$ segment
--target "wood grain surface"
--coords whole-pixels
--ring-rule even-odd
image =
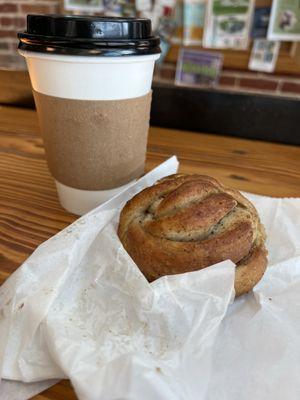
[[[1,147],[0,170],[0,225],[1,229],[0,244],[0,284],[29,256],[38,245],[74,221],[77,217],[63,210],[58,201],[54,183],[46,166],[42,141],[39,133],[36,112],[32,110],[4,107],[0,107],[0,129]],[[148,149],[146,170],[150,170],[170,156],[176,154],[180,161],[181,172],[208,174],[235,188],[255,193],[279,197],[293,197],[300,196],[300,148],[291,146],[226,137],[156,128],[151,128]],[[63,381],[34,398],[36,400],[64,400],[77,399],[68,381]]]

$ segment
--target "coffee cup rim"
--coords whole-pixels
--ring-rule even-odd
[[[54,14],[40,15],[33,14],[27,16],[27,28],[25,32],[18,32],[19,44],[19,49],[25,51],[56,54],[88,56],[101,56],[114,57],[159,54],[161,51],[159,46],[160,42],[159,37],[152,34],[151,25],[151,20],[144,18],[74,16]]]

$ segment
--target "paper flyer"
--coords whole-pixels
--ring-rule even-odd
[[[249,69],[255,71],[267,72],[269,73],[274,72],[275,69],[280,47],[280,42],[276,41],[270,41],[266,39],[255,39],[254,42],[249,64]]]
[[[252,39],[259,39],[266,38],[267,36],[268,28],[270,19],[271,7],[256,7],[254,11],[253,22],[251,34]]]
[[[210,48],[229,48],[242,50],[247,49],[249,41],[250,31],[254,6],[254,0],[209,0],[206,13],[204,35],[203,46]]]
[[[205,16],[206,6],[207,0],[184,0],[183,7],[183,39],[184,45],[198,45],[202,43],[203,32],[204,28]]]
[[[136,10],[140,12],[145,11],[150,11],[152,7],[152,1],[150,0],[135,0],[135,6]]]
[[[300,0],[274,0],[272,7],[271,16],[268,33],[268,40],[291,41],[300,41]]]
[[[183,38],[183,0],[177,0],[174,12],[174,19],[176,27],[174,34],[171,38],[171,43],[176,44],[182,44]]]
[[[223,55],[220,53],[212,53],[204,51],[185,49],[180,49],[176,71],[175,83],[178,85],[197,86],[210,85],[214,85],[218,83],[220,73],[223,63]]]
[[[70,11],[91,12],[100,12],[104,11],[104,5],[102,0],[64,0],[63,2],[63,6],[65,10]]]

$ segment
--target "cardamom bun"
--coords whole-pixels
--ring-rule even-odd
[[[129,200],[121,212],[118,230],[119,237],[124,247],[148,280],[152,281],[164,275],[183,273],[198,270],[228,259],[232,260],[236,264],[235,285],[236,297],[248,292],[261,280],[267,266],[267,252],[265,246],[265,232],[254,205],[236,190],[225,187],[215,179],[209,176],[176,174],[167,177],[159,181],[154,185],[145,189]]]

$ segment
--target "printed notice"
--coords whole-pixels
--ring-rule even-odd
[[[272,41],[265,39],[255,39],[254,42],[250,60],[249,65],[249,69],[255,71],[270,72],[268,73],[274,72],[275,69],[280,47],[280,42]]]
[[[268,29],[270,20],[271,7],[257,7],[256,9],[255,7],[253,22],[251,36],[254,39],[259,39],[266,38],[267,36]]]
[[[102,0],[64,0],[64,9],[67,10],[77,11],[86,12],[102,12],[104,9],[104,5]]]
[[[218,48],[247,49],[248,45],[254,5],[254,0],[209,0],[208,2],[206,15],[203,46],[210,48]]]
[[[175,83],[178,85],[197,86],[210,85],[216,85],[218,82],[223,63],[223,57],[221,53],[212,53],[204,51],[200,51],[187,49],[180,49],[177,65]]]
[[[206,0],[184,0],[183,16],[184,36],[184,45],[198,45],[202,43],[203,32],[204,28],[205,17],[206,5]]]
[[[274,0],[272,5],[271,18],[268,33],[268,39],[272,40],[287,41],[300,41],[300,0]]]

